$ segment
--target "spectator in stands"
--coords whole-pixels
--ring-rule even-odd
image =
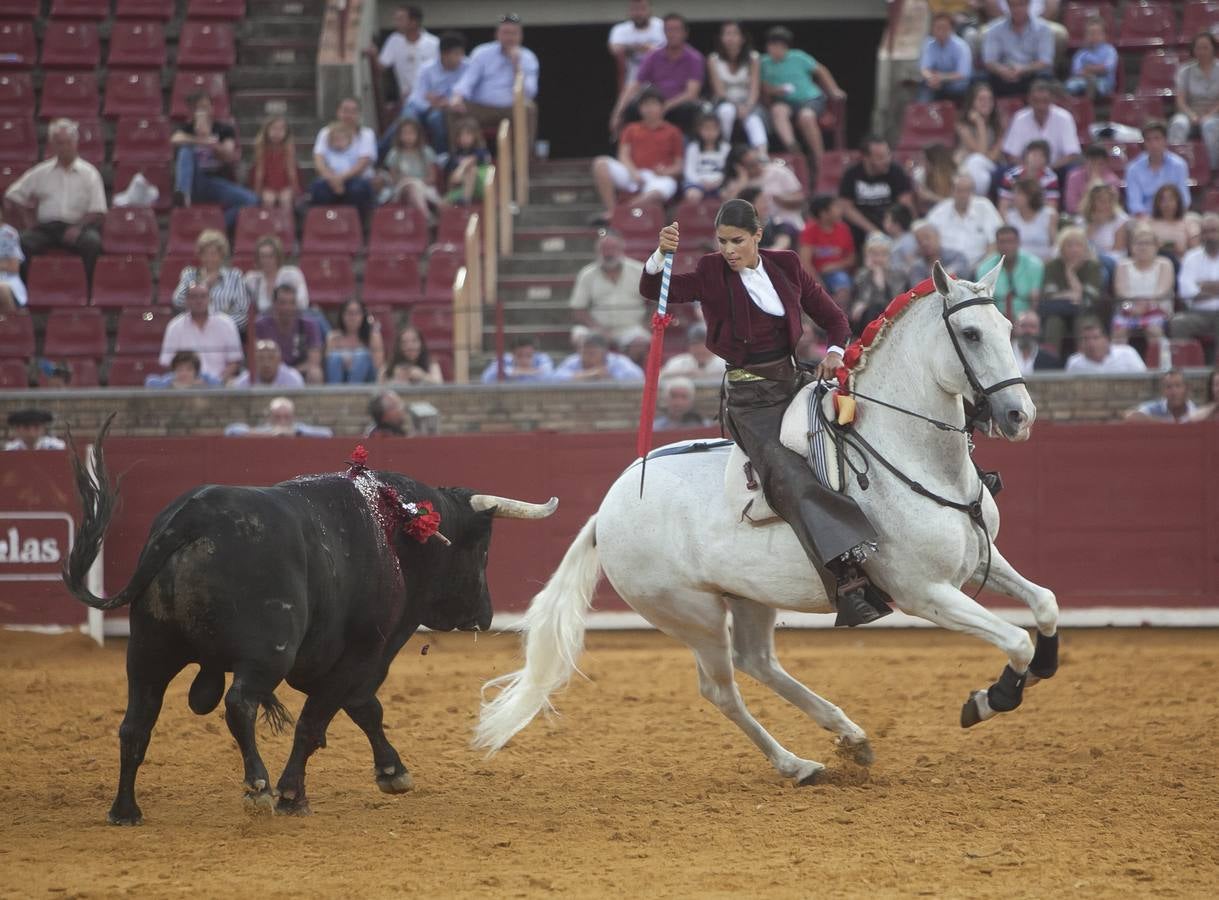
[[[430,218],[432,208],[439,206],[440,198],[436,186],[436,154],[426,142],[421,124],[413,119],[406,119],[399,122],[393,144],[385,156],[383,170],[384,186],[378,199],[378,203],[399,203],[413,206]]]
[[[958,116],[955,128],[957,137],[957,162],[974,180],[974,192],[983,196],[989,195],[1002,152],[1002,132],[994,92],[986,82],[976,82],[970,89],[964,102],[962,114]]]
[[[1127,225],[1129,218],[1119,204],[1116,188],[1106,184],[1094,184],[1088,191],[1080,208],[1080,223],[1085,229],[1090,245],[1107,271],[1111,273],[1118,258],[1125,255],[1127,247]]]
[[[804,223],[803,213],[806,202],[806,192],[795,172],[782,160],[768,159],[755,148],[738,148],[735,162],[730,161],[729,167],[733,174],[732,179],[725,185],[722,194],[725,199],[740,198],[745,188],[758,188],[767,198],[770,221],[777,227],[789,231],[793,246]]]
[[[553,363],[550,356],[537,350],[537,340],[531,336],[518,336],[513,341],[509,350],[499,362],[492,361],[481,374],[481,381],[485,384],[493,384],[499,380],[499,372],[502,367],[504,381],[517,383],[549,381],[553,374]]]
[[[55,417],[49,411],[33,408],[26,408],[9,413],[6,420],[10,430],[10,439],[4,443],[4,451],[37,450],[62,450],[67,448],[63,440],[48,434],[48,427]]]
[[[225,314],[232,318],[238,328],[244,330],[248,316],[250,300],[240,271],[228,265],[229,243],[223,233],[214,229],[206,229],[198,235],[195,246],[197,259],[196,265],[183,267],[179,275],[179,281],[172,298],[172,305],[179,310],[187,307],[187,292],[191,285],[200,284],[206,287],[210,294],[212,311]]]
[[[1014,185],[1021,180],[1033,180],[1039,184],[1042,190],[1043,202],[1057,210],[1061,197],[1058,176],[1048,164],[1050,151],[1047,141],[1038,139],[1028,143],[1023,152],[1022,165],[1006,170],[1000,181],[998,191],[998,211],[1005,216],[1013,202]]]
[[[311,425],[297,420],[293,401],[289,397],[274,397],[270,402],[264,421],[251,429],[245,422],[234,423],[226,427],[224,436],[283,436],[328,438],[333,436],[333,431],[328,427]]]
[[[1127,411],[1124,416],[1125,421],[1138,421],[1180,424],[1195,421],[1198,408],[1189,395],[1189,388],[1183,372],[1179,369],[1173,368],[1165,372],[1161,377],[1161,394],[1159,398],[1142,403]]]
[[[911,230],[914,218],[911,208],[901,203],[893,203],[885,212],[882,221],[882,233],[891,239],[890,265],[899,272],[906,272],[918,256],[917,240]]]
[[[1071,112],[1053,102],[1053,91],[1050,81],[1036,80],[1030,88],[1028,95],[1028,106],[1017,112],[1012,118],[1003,141],[1002,151],[1013,162],[1023,157],[1025,148],[1034,140],[1044,140],[1049,146],[1049,164],[1052,168],[1060,170],[1079,162],[1081,154],[1077,125]]]
[[[1189,187],[1189,165],[1181,156],[1167,149],[1168,142],[1166,125],[1153,119],[1142,126],[1144,152],[1128,164],[1125,170],[1126,189],[1125,194],[1127,212],[1133,216],[1148,216],[1151,212],[1152,200],[1160,188],[1167,184],[1174,185],[1184,200],[1183,207],[1188,208],[1191,202]]]
[[[475,119],[467,117],[456,124],[453,134],[453,149],[443,158],[443,171],[446,182],[445,202],[457,205],[469,205],[482,199],[491,156],[486,147],[482,132]]]
[[[1045,321],[1044,340],[1060,352],[1066,335],[1073,333],[1076,318],[1081,314],[1102,315],[1105,298],[1105,273],[1089,246],[1085,231],[1076,225],[1061,229],[1057,238],[1056,255],[1047,263],[1044,274],[1039,314]]]
[[[716,51],[708,57],[707,66],[713,104],[725,139],[732,143],[736,123],[740,122],[749,146],[765,155],[768,148],[768,137],[766,123],[759,105],[761,90],[759,54],[752,48],[748,36],[737,21],[728,21],[721,25]]]
[[[665,45],[647,55],[640,64],[634,81],[623,85],[610,116],[609,127],[611,135],[617,135],[623,123],[634,119],[637,111],[631,106],[646,88],[659,94],[662,104],[662,115],[684,131],[688,128],[698,109],[698,100],[705,76],[705,61],[702,54],[688,44],[688,26],[683,16],[671,13],[663,18]]]
[[[906,270],[907,284],[914,285],[930,278],[933,265],[939,260],[949,274],[967,278],[972,276],[973,270],[968,260],[961,254],[942,245],[940,233],[935,225],[926,219],[920,219],[913,224],[912,229],[920,253],[910,268]]]
[[[706,347],[707,332],[706,324],[700,322],[694,322],[686,331],[686,351],[675,355],[664,363],[660,371],[660,377],[679,376],[702,380],[714,379],[718,381],[725,371],[726,365],[723,359]]]
[[[618,348],[622,355],[642,369],[646,367],[651,344],[651,332],[641,326],[631,330],[620,342]],[[575,348],[578,351],[582,345],[581,341]]]
[[[1002,261],[1002,265],[993,294],[1001,311],[1011,320],[1026,310],[1037,308],[1044,279],[1044,265],[1040,259],[1021,248],[1019,230],[1009,225],[1004,225],[996,230],[996,243],[997,253],[987,257],[978,265],[976,277],[980,278]]]
[[[502,17],[497,27],[495,40],[478,46],[471,53],[468,66],[455,85],[450,101],[451,112],[458,117],[472,116],[481,128],[495,128],[504,117],[511,119],[515,77],[518,72],[523,75],[523,86],[528,124],[528,147],[532,148],[536,132],[537,110],[535,101],[538,90],[539,62],[534,53],[523,46],[523,29],[519,15],[509,14]]]
[[[27,306],[28,295],[20,274],[20,266],[26,259],[21,247],[20,235],[11,225],[3,224],[3,217],[0,215],[0,314],[15,312],[18,308]]]
[[[688,143],[684,152],[683,189],[685,199],[696,203],[706,197],[713,198],[718,197],[724,184],[730,147],[724,138],[720,123],[714,114],[707,112],[700,114],[696,121],[693,140]]]
[[[300,372],[307,384],[320,384],[324,382],[322,363],[323,336],[316,322],[300,314],[295,287],[285,283],[275,286],[272,293],[272,307],[269,313],[259,316],[255,324],[255,335],[260,339],[273,340],[280,348],[284,363]]]
[[[1108,40],[1104,20],[1097,15],[1086,22],[1084,32],[1084,46],[1076,51],[1071,63],[1070,76],[1064,86],[1067,93],[1077,96],[1087,95],[1097,99],[1113,95],[1116,83],[1116,71],[1119,60],[1117,50]]]
[[[1158,339],[1164,335],[1167,319],[1172,313],[1175,292],[1173,264],[1168,258],[1158,253],[1158,238],[1148,226],[1141,224],[1134,227],[1130,240],[1130,256],[1118,263],[1114,277],[1114,294],[1116,309],[1111,325],[1112,339],[1118,343],[1127,343],[1131,331],[1143,334],[1149,339]]]
[[[614,209],[617,190],[630,191],[633,195],[628,202],[634,204],[666,202],[677,192],[677,179],[681,172],[684,143],[681,131],[664,119],[663,99],[658,91],[649,87],[640,94],[639,103],[640,121],[631,123],[622,130],[617,157],[600,156],[593,160],[592,174],[604,211],[593,218],[593,224],[607,225]]]
[[[611,352],[604,336],[594,333],[587,335],[579,351],[570,355],[555,369],[552,378],[557,381],[639,381],[643,379],[643,370],[624,355]]]
[[[150,375],[145,378],[144,388],[155,389],[184,389],[214,387],[221,386],[222,382],[214,376],[202,373],[202,364],[199,356],[195,351],[183,350],[175,353],[170,362],[170,372]]]
[[[973,272],[982,258],[993,252],[996,231],[1003,223],[1003,219],[988,198],[974,194],[974,180],[968,173],[962,172],[953,179],[952,196],[936,204],[927,215],[927,221],[935,226],[945,249],[961,255],[966,261],[968,271]]]
[[[810,204],[810,215],[800,235],[798,252],[805,269],[814,275],[844,310],[849,307],[853,273],[856,267],[856,255],[854,241],[849,228],[842,219],[840,201],[832,195],[824,194],[814,197]]]
[[[1062,208],[1067,212],[1073,214],[1078,213],[1085,193],[1093,184],[1102,183],[1117,187],[1120,183],[1120,179],[1109,164],[1109,155],[1105,146],[1098,144],[1088,144],[1084,154],[1084,164],[1071,169],[1067,175],[1064,188]]]
[[[1024,178],[1015,182],[1012,201],[1004,217],[1006,223],[1019,231],[1021,247],[1044,262],[1053,257],[1058,219],[1057,210],[1045,203],[1043,191],[1039,183],[1031,178]]]
[[[670,376],[661,384],[661,414],[655,419],[654,427],[656,431],[705,427],[708,423],[697,411],[694,406],[696,389],[693,380],[683,376]]]
[[[1191,248],[1198,245],[1200,238],[1200,221],[1198,216],[1184,208],[1176,185],[1164,184],[1157,190],[1152,202],[1151,218],[1139,220],[1139,224],[1146,225],[1155,234],[1160,251],[1169,254],[1175,263]]]
[[[982,61],[989,75],[991,87],[998,96],[1023,95],[1035,78],[1052,76],[1055,45],[1053,32],[1040,18],[1030,15],[1028,0],[1009,0],[1007,15],[987,28],[983,36]]]
[[[1201,225],[1201,246],[1189,250],[1182,260],[1178,280],[1179,294],[1186,308],[1172,317],[1171,330],[1173,337],[1182,338],[1201,337],[1209,335],[1219,342],[1219,215],[1208,213],[1203,217]]]
[[[805,51],[793,49],[794,35],[785,26],[775,26],[766,33],[766,54],[761,58],[760,73],[763,98],[768,107],[775,134],[787,152],[799,152],[796,131],[800,134],[807,149],[812,170],[818,170],[824,149],[819,118],[826,110],[829,98],[842,101],[847,96],[837,83],[829,69],[819,63]]]
[[[400,330],[382,376],[382,382],[414,384],[443,384],[443,377],[438,361],[431,356],[422,333],[418,328],[412,325],[407,325]]]
[[[255,343],[254,368],[242,372],[228,383],[230,387],[270,386],[286,388],[305,388],[305,379],[298,370],[284,363],[280,346],[276,341],[269,339],[260,339]]]
[[[938,141],[924,147],[922,151],[922,159],[917,162],[911,174],[917,209],[927,209],[951,195],[953,181],[958,169],[951,149]]]
[[[420,70],[437,59],[440,51],[438,38],[422,27],[423,13],[418,5],[398,6],[392,14],[393,30],[382,46],[379,55],[375,46],[370,46],[366,51],[375,62],[379,70],[392,69],[399,96],[404,102],[411,94]]]
[[[70,387],[72,383],[73,373],[73,363],[66,360],[56,362],[49,359],[40,359],[37,363],[37,369],[39,377],[38,386],[45,389],[58,389]]]
[[[286,118],[282,115],[271,117],[264,121],[254,142],[254,163],[251,179],[251,184],[263,207],[293,210],[297,196],[302,192],[298,174],[294,139]]]
[[[961,99],[969,88],[972,76],[972,52],[968,43],[954,32],[952,15],[941,12],[933,15],[930,32],[924,44],[919,65],[922,81],[917,96],[920,102]]]
[[[1206,147],[1211,171],[1219,171],[1219,68],[1216,64],[1216,38],[1208,32],[1203,31],[1194,38],[1192,49],[1194,60],[1181,66],[1177,71],[1175,89],[1176,114],[1170,120],[1167,137],[1169,144],[1183,144],[1194,136],[1200,136]]]
[[[279,239],[273,235],[264,235],[255,243],[254,252],[256,268],[244,273],[243,281],[251,302],[259,314],[271,312],[274,289],[281,285],[289,285],[294,289],[298,308],[303,314],[309,307],[309,296],[306,279],[299,267],[284,263],[284,249]]]
[[[1209,375],[1207,380],[1206,403],[1198,408],[1191,417],[1191,421],[1204,421],[1212,419],[1219,419],[1219,368],[1215,368]]]
[[[175,151],[175,168],[174,187],[176,204],[188,206],[192,203],[214,203],[223,207],[228,228],[232,229],[240,208],[257,205],[260,199],[254,192],[238,183],[237,168],[241,161],[241,150],[237,142],[236,133],[230,124],[217,122],[213,116],[213,104],[210,96],[200,93],[188,97],[186,103],[191,115],[191,120],[178,124],[170,139]]]
[[[863,159],[844,172],[839,188],[839,195],[842,199],[844,217],[852,228],[857,244],[862,242],[864,235],[881,230],[885,211],[894,203],[912,206],[911,183],[902,167],[894,162],[888,141],[881,136],[873,135],[865,138],[861,147]]]
[[[363,303],[359,299],[349,298],[342,306],[339,313],[338,325],[327,334],[324,363],[326,383],[367,383],[375,381],[384,364],[384,347],[379,323],[375,317],[369,315]]]
[[[345,123],[336,121],[329,126],[321,153],[315,153],[315,164],[318,175],[311,187],[311,202],[316,205],[352,205],[356,207],[362,220],[366,220],[374,201],[372,180],[367,174],[370,170],[371,159],[363,155],[353,133]]]
[[[1138,352],[1127,344],[1112,344],[1100,320],[1090,317],[1082,317],[1079,322],[1077,340],[1078,351],[1069,356],[1065,370],[1071,374],[1132,374],[1146,372],[1146,367]]]
[[[737,199],[745,200],[753,205],[764,232],[758,246],[764,249],[782,250],[795,248],[799,232],[786,220],[777,223],[772,216],[772,203],[770,195],[763,192],[761,188],[754,186],[748,186],[735,190],[735,182],[725,186],[725,193],[732,191]]]
[[[4,199],[34,219],[35,224],[20,233],[22,254],[28,259],[52,249],[62,249],[80,256],[84,263],[87,277],[91,278],[94,264],[102,249],[100,227],[107,209],[104,187],[98,170],[78,155],[79,131],[77,123],[68,119],[56,119],[48,125],[47,142],[52,156],[29,169],[7,188]]]
[[[864,263],[855,275],[853,295],[854,299],[848,315],[853,331],[857,334],[884,310],[895,296],[906,288],[907,276],[893,268],[890,255],[892,242],[887,236],[879,232],[874,232],[868,235],[864,243]]]
[[[400,396],[392,390],[383,390],[374,395],[369,402],[368,412],[372,422],[366,433],[365,437],[408,437],[407,418],[407,410]]]
[[[628,4],[628,19],[612,26],[608,39],[608,50],[616,61],[621,78],[619,88],[633,82],[642,60],[650,53],[663,47],[666,43],[663,19],[653,15],[650,0],[631,0]]]
[[[201,372],[218,380],[225,381],[237,373],[244,357],[241,340],[236,323],[230,316],[214,308],[207,284],[202,282],[191,282],[184,286],[183,293],[186,310],[168,323],[163,338],[160,360],[161,366],[169,366],[178,351],[192,351],[198,354],[201,364]]]
[[[1062,361],[1058,356],[1046,350],[1041,344],[1041,324],[1037,313],[1031,310],[1027,310],[1018,316],[1013,328],[1012,347],[1021,375],[1026,376],[1036,371],[1056,370],[1062,368]]]
[[[383,157],[392,144],[402,122],[411,119],[418,120],[427,131],[429,142],[436,153],[446,152],[448,148],[450,98],[457,83],[464,74],[469,64],[466,54],[466,40],[461,34],[452,31],[441,34],[439,44],[439,58],[423,66],[419,71],[411,93],[406,97],[399,116],[382,137],[377,149]]]
[[[574,322],[571,335],[573,344],[578,347],[588,333],[598,333],[621,345],[628,333],[641,327],[645,319],[646,300],[637,292],[643,263],[626,258],[624,241],[616,231],[606,230],[597,241],[597,258],[582,268],[576,276],[569,304]]]

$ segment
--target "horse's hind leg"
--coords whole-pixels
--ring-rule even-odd
[[[728,597],[728,603],[733,615],[732,628],[733,661],[735,666],[805,713],[823,728],[838,735],[839,751],[861,765],[870,765],[874,757],[866,733],[843,713],[841,709],[810,690],[787,672],[778,661],[774,645],[774,629],[777,612],[772,608],[744,598]]]
[[[1057,631],[1059,611],[1055,595],[1049,590],[1030,581],[1015,570],[992,544],[989,574],[984,563],[973,576],[973,581],[980,583],[985,576],[987,588],[1025,603],[1032,612],[1038,629],[1035,653],[1029,667],[1032,683],[1037,679],[1051,678],[1056,672],[1058,664],[1058,640]]]

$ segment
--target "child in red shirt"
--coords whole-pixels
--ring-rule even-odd
[[[854,242],[849,226],[843,221],[838,199],[831,195],[817,195],[810,203],[811,217],[806,223],[799,239],[799,255],[806,269],[819,278],[842,308],[849,302],[856,257]]]
[[[642,121],[625,126],[620,137],[618,157],[600,156],[593,161],[593,174],[599,196],[603,202],[604,212],[593,217],[593,224],[607,224],[615,207],[616,191],[620,190],[634,192],[631,203],[666,202],[676,194],[683,161],[684,138],[680,130],[664,120],[663,98],[653,89],[644,89],[637,102]]]
[[[265,121],[254,142],[254,169],[252,177],[252,186],[264,207],[293,209],[296,197],[300,192],[293,140],[286,118],[275,116]]]

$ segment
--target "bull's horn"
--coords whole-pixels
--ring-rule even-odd
[[[482,511],[496,507],[495,518],[539,519],[548,517],[554,513],[558,506],[558,498],[552,497],[546,504],[536,504],[492,495],[476,494],[470,497],[470,505],[476,511]]]

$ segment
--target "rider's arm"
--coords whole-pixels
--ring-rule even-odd
[[[850,328],[847,318],[841,309],[833,300],[822,285],[817,282],[801,265],[797,269],[801,306],[817,326],[826,332],[829,348],[826,353],[835,352],[841,354],[850,337]]]

